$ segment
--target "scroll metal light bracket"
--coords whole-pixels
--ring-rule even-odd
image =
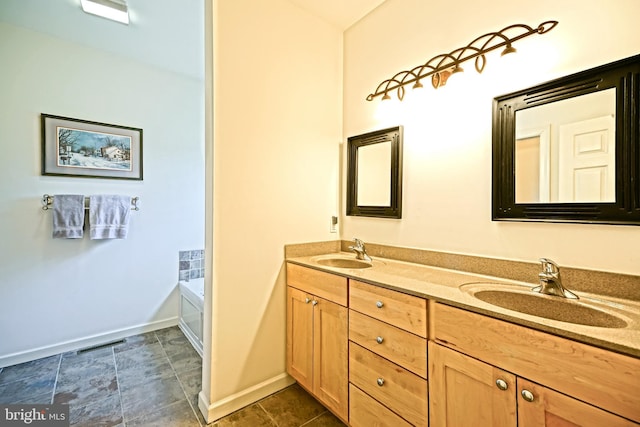
[[[403,100],[405,93],[405,86],[413,83],[413,88],[419,88],[423,87],[421,80],[430,77],[432,85],[435,89],[445,85],[447,80],[452,74],[463,71],[461,64],[468,60],[475,59],[475,68],[478,73],[482,72],[486,64],[486,53],[504,47],[502,55],[517,52],[513,46],[514,42],[534,34],[544,34],[551,30],[557,25],[559,21],[545,21],[535,28],[522,24],[517,24],[506,27],[499,31],[485,34],[477,38],[464,47],[453,50],[452,52],[435,56],[422,65],[417,66],[410,70],[396,73],[392,78],[385,80],[379,84],[375,91],[366,97],[366,101],[371,101],[378,96],[382,96],[382,100],[390,99],[390,92],[396,91],[399,100]]]

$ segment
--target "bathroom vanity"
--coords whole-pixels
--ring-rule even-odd
[[[373,262],[355,261],[352,253],[338,252],[320,255],[287,257],[288,308],[287,313],[287,372],[337,416],[351,426],[461,426],[476,425],[499,426],[640,426],[640,302],[577,292],[581,299],[574,318],[550,319],[494,305],[475,296],[478,287],[498,292],[530,290],[531,284],[373,256]],[[564,312],[574,313],[573,305]],[[540,296],[544,300],[558,297]]]

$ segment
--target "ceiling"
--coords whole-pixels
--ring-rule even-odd
[[[23,27],[76,43],[127,57],[200,80],[204,80],[204,0],[128,0],[131,24],[125,25],[84,13],[80,6],[80,0],[0,0],[0,21]],[[344,31],[380,4],[385,0],[287,0]]]
[[[291,2],[330,23],[342,30],[345,30],[370,12],[386,0],[288,0]]]

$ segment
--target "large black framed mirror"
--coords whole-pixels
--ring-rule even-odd
[[[640,225],[640,55],[631,57],[495,98],[493,104],[492,220],[594,223]]]
[[[345,215],[401,219],[402,207],[402,159],[403,129],[401,125],[348,138],[347,205]]]

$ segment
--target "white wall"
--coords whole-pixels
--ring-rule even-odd
[[[207,334],[212,337],[205,349],[205,359],[210,358],[210,370],[206,366],[200,407],[216,418],[277,388],[285,382],[285,286],[283,270],[283,248],[285,244],[336,239],[338,235],[329,233],[330,216],[337,213],[338,158],[341,135],[342,32],[284,0],[213,0],[207,13],[212,21],[213,81],[213,110],[209,130],[213,129],[213,146],[208,146],[208,170],[213,172],[206,196],[215,207],[207,230],[207,252],[212,266],[212,289],[206,303],[212,310]]]
[[[544,0],[526,2],[498,0],[488,3],[468,0],[453,0],[449,2],[426,2],[422,0],[388,0],[345,33],[344,116],[343,138],[394,125],[404,125],[404,173],[403,218],[399,220],[342,217],[344,238],[356,236],[371,242],[534,262],[541,256],[551,257],[561,265],[640,275],[640,254],[637,250],[640,227],[599,225],[491,222],[491,110],[493,97],[579,71],[637,54],[639,40],[637,18],[640,14],[640,3],[636,0],[617,0],[605,6],[602,2],[575,0],[558,1]],[[517,54],[500,58],[498,54],[488,58],[486,70],[480,75],[475,72],[472,61],[463,66],[466,72],[452,77],[446,86],[435,91],[426,83],[424,89],[408,92],[403,103],[364,99],[382,81],[401,71],[424,63],[432,57],[466,45],[480,35],[518,23],[535,27],[547,20],[559,20],[558,26],[547,34],[531,36],[516,43]]]
[[[0,22],[0,112],[0,240],[0,367],[115,336],[177,323],[178,305],[176,286],[178,275],[178,250],[203,248],[204,244],[204,98],[202,81],[163,70],[126,58],[55,38],[35,31]],[[40,117],[42,113],[143,128],[144,181],[133,181],[44,176],[40,174]],[[132,213],[129,236],[126,240],[90,241],[87,232],[82,240],[52,240],[51,211],[40,210],[43,193],[56,194],[72,193],[85,195],[111,193],[139,196],[141,210]]]

